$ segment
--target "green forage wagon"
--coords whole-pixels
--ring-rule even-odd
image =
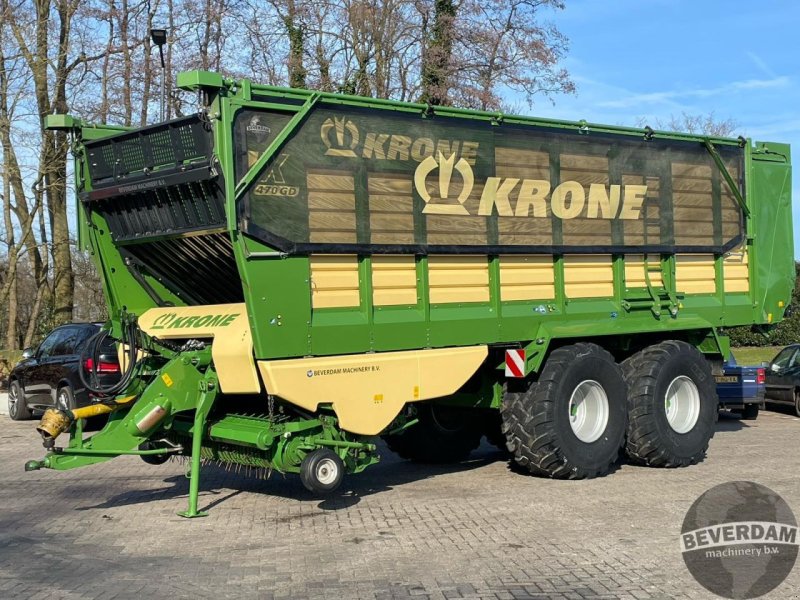
[[[403,457],[424,461],[462,460],[485,437],[510,451],[515,461],[532,473],[559,478],[585,478],[605,474],[623,449],[633,461],[656,467],[686,466],[704,458],[718,413],[713,374],[730,352],[723,328],[742,325],[770,326],[783,318],[794,280],[790,158],[788,145],[540,119],[281,88],[195,71],[179,75],[178,87],[198,93],[198,113],[134,130],[85,123],[66,115],[50,116],[47,127],[69,133],[74,148],[80,239],[96,260],[112,320],[87,351],[87,360],[107,335],[117,340],[125,375],[117,386],[100,387],[91,368],[82,373],[97,402],[86,409],[47,412],[39,426],[48,454],[26,467],[64,470],[134,453],[155,464],[175,455],[192,457],[188,516],[195,516],[201,460],[297,474],[313,492],[333,491],[346,473],[357,473],[377,461],[376,436]],[[90,437],[82,432],[85,417],[108,412],[107,426]],[[59,433],[72,432],[65,447],[55,445]]]

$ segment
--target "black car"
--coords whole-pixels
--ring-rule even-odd
[[[798,416],[800,416],[800,344],[792,344],[781,350],[767,366],[766,373],[766,391],[765,395],[768,402],[773,402],[793,405]]]
[[[91,402],[88,392],[82,383],[78,372],[81,354],[89,341],[102,328],[100,323],[77,323],[60,326],[53,330],[37,348],[26,349],[23,353],[23,358],[10,373],[8,401],[9,416],[14,420],[30,419],[33,411],[42,411],[51,407],[70,409],[85,406]],[[98,364],[96,370],[99,384],[106,387],[120,379],[120,368],[115,344],[107,338],[100,347]],[[83,366],[87,371],[93,369],[92,359],[88,358]]]

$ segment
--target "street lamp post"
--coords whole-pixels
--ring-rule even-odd
[[[158,46],[159,50],[161,66],[161,87],[160,110],[160,120],[162,121],[166,120],[166,109],[167,105],[166,92],[166,84],[165,63],[163,49],[164,44],[167,42],[167,33],[166,29],[154,29],[156,28],[150,30],[151,39],[154,44]]]

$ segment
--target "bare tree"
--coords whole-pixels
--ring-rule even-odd
[[[656,129],[720,137],[732,137],[740,125],[733,118],[718,119],[714,113],[696,114],[683,112],[679,115],[671,115],[666,119],[657,118],[649,120],[645,117],[638,117],[637,126],[643,127],[648,125]]]
[[[503,94],[512,89],[518,101],[573,91],[574,86],[560,65],[568,42],[545,17],[564,7],[560,0],[147,0],[0,0],[0,162],[3,215],[0,238],[0,339],[6,345],[28,345],[50,326],[76,318],[96,318],[83,305],[95,303],[98,286],[90,277],[84,256],[75,250],[68,222],[69,143],[66,132],[43,130],[46,115],[67,112],[89,121],[136,127],[153,121],[159,100],[158,57],[148,34],[153,26],[166,27],[165,68],[167,82],[178,72],[193,69],[210,69],[231,78],[248,77],[260,82],[394,99],[497,110],[503,106]],[[194,110],[195,96],[175,89],[167,98],[167,118]]]

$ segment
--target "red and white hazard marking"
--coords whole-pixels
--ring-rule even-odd
[[[521,378],[525,376],[525,358],[526,354],[524,349],[514,349],[510,350],[506,350],[505,357],[505,376],[510,377]]]

